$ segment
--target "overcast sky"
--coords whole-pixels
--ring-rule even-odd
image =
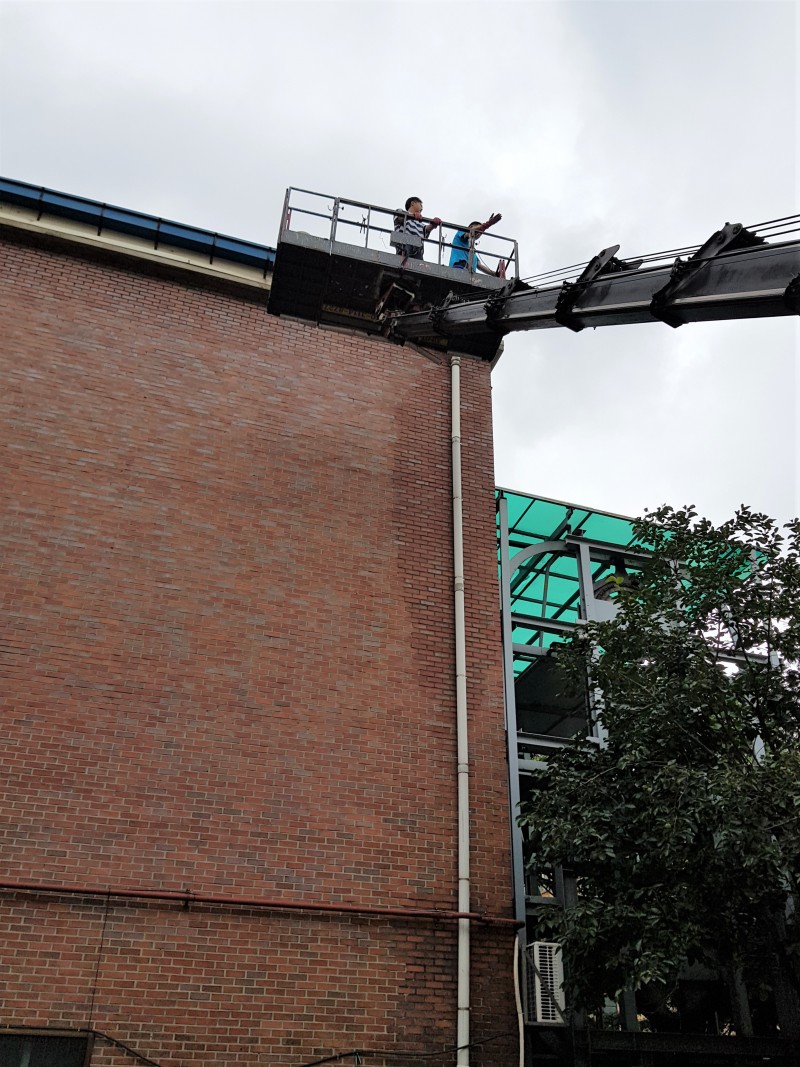
[[[458,221],[503,212],[499,232],[518,238],[523,275],[587,260],[605,246],[619,243],[620,257],[701,243],[726,221],[755,224],[799,211],[800,16],[794,0],[558,0],[554,2],[223,2],[0,2],[0,173],[7,176],[274,246],[285,188],[291,185],[388,206],[420,194],[427,213]],[[742,501],[784,520],[800,511],[800,415],[798,318],[668,327],[658,323],[571,333],[561,328],[511,336],[494,375],[496,476],[500,485],[628,514],[664,503],[692,503],[713,519],[727,518]]]

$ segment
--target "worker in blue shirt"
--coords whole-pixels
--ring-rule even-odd
[[[470,250],[472,249],[472,270],[479,270],[486,274],[497,275],[497,271],[485,266],[474,251],[475,244],[479,238],[488,228],[501,220],[502,214],[492,214],[489,219],[482,223],[478,221],[471,222],[465,230],[457,232],[453,239],[449,266],[459,269],[469,269]]]

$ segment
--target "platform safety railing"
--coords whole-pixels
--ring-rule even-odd
[[[395,255],[397,246],[391,241],[396,229],[395,219],[410,217],[403,208],[389,208],[341,197],[331,196],[290,186],[286,193],[280,231],[280,240],[287,232],[302,233],[327,241],[342,243]],[[475,253],[490,271],[511,279],[519,276],[517,240],[488,232],[480,236],[480,244]],[[468,223],[444,222],[423,241],[424,260],[448,268],[456,234],[467,229]],[[470,270],[475,271],[474,259],[470,254]],[[402,244],[414,245],[415,241],[409,238]],[[423,216],[423,222],[430,223],[431,216]]]

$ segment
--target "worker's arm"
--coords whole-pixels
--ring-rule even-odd
[[[502,214],[496,213],[490,216],[486,221],[473,229],[473,234],[476,236],[483,233],[489,228],[501,220]],[[492,276],[497,276],[498,272],[497,269],[492,269],[488,267],[475,255],[475,269]]]
[[[493,214],[485,222],[474,228],[474,233],[483,233],[490,227],[494,225],[502,219],[502,214]]]
[[[480,271],[489,275],[497,276],[497,270],[494,270],[486,266],[483,262],[478,259],[476,254],[475,269]]]
[[[435,216],[427,226],[425,230],[425,238],[429,237],[432,231],[437,228],[441,226],[441,219]]]

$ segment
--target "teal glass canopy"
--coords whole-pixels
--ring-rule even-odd
[[[550,550],[519,559],[519,554],[532,546],[569,540],[573,547],[578,540],[591,543],[591,580],[595,591],[615,575],[623,550],[635,547],[632,519],[583,507],[499,488],[495,498],[505,500],[508,512],[508,545],[504,546],[498,512],[498,540],[501,559],[505,547],[509,559],[510,605],[512,620],[512,639],[515,647],[514,673],[517,678],[530,666],[530,658],[518,654],[521,645],[544,650],[564,640],[572,626],[582,618],[579,552]]]

